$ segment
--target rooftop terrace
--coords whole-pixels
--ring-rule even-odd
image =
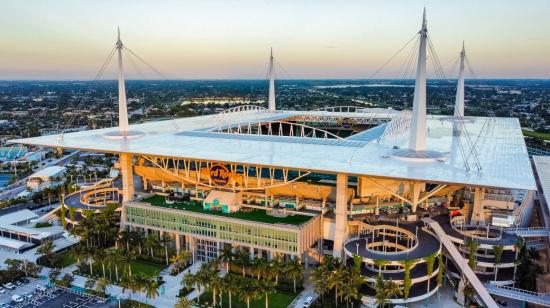
[[[155,206],[180,210],[209,215],[220,216],[224,217],[258,222],[272,224],[286,224],[298,226],[303,224],[313,218],[312,216],[295,214],[284,217],[276,217],[268,215],[266,210],[255,209],[251,209],[251,211],[242,211],[231,213],[225,213],[215,210],[204,210],[201,202],[195,201],[174,202],[173,204],[166,203],[164,196],[156,195],[145,198],[141,201]]]

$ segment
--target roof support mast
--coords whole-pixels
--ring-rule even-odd
[[[424,7],[423,16],[422,27],[419,33],[420,37],[418,59],[416,77],[411,124],[409,143],[409,149],[415,151],[426,151],[426,53],[427,31],[426,11]]]
[[[455,103],[454,114],[455,117],[464,117],[464,107],[465,109],[464,102],[464,70],[465,52],[464,41],[463,43],[462,50],[460,54],[460,63],[457,88]]]
[[[123,63],[122,54],[123,44],[120,38],[120,29],[118,29],[118,37],[116,45],[117,50],[118,54],[118,90],[119,112],[119,130],[121,135],[126,135],[129,129],[128,120],[127,106],[126,97],[125,84],[123,70]]]
[[[276,111],[275,90],[275,77],[274,60],[272,48],[271,49],[270,54],[269,75],[269,88],[268,105],[268,109],[271,113],[272,112]]]

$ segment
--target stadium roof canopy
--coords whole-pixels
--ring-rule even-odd
[[[132,139],[110,139],[104,137],[107,132],[116,132],[118,128],[101,129],[15,140],[12,143],[85,150],[83,151],[122,153],[215,161],[288,168],[329,173],[340,173],[409,180],[477,186],[535,190],[536,186],[519,121],[515,118],[464,117],[460,124],[462,133],[456,134],[457,123],[444,116],[427,116],[427,149],[442,152],[448,159],[429,162],[420,162],[401,160],[390,157],[393,150],[407,147],[407,134],[386,135],[381,127],[363,132],[364,138],[357,136],[339,140],[318,138],[221,133],[216,131],[218,127],[248,123],[275,121],[299,117],[307,118],[327,116],[328,112],[316,111],[242,111],[227,113],[144,123],[130,126],[130,130],[142,132],[142,136]],[[368,117],[396,118],[397,112],[389,109],[385,114],[378,109],[377,113],[349,112],[332,112],[331,116],[343,118],[360,119]],[[479,162],[480,170],[474,167],[475,161]],[[472,168],[467,171],[465,160]]]

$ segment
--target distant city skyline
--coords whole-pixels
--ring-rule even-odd
[[[527,2],[503,0],[426,1],[287,1],[129,1],[25,1],[3,0],[0,18],[0,80],[91,80],[116,42],[116,26],[120,26],[123,42],[170,79],[265,79],[270,46],[279,64],[278,79],[337,79],[398,78],[407,50],[378,75],[372,75],[382,65],[420,29],[422,7],[426,6],[429,32],[448,78],[456,78],[456,70],[453,65],[464,39],[468,56],[479,78],[550,78],[550,0],[532,0]],[[152,79],[160,77],[144,68],[137,70],[128,58],[125,64],[128,79]],[[105,74],[105,79],[115,78],[113,62]]]

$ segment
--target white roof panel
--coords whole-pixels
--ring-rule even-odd
[[[547,206],[550,206],[550,156],[533,156],[533,160],[537,173],[540,184],[542,191],[541,193]]]
[[[144,123],[131,126],[131,130],[144,132],[145,136],[128,140],[114,140],[104,138],[104,134],[117,128],[83,131],[65,134],[61,139],[59,134],[11,141],[24,144],[77,149],[100,152],[117,152],[253,164],[311,170],[321,172],[421,180],[430,182],[457,183],[469,185],[535,190],[536,186],[519,122],[516,118],[499,118],[467,117],[463,124],[467,132],[457,137],[453,132],[453,122],[441,116],[428,116],[427,125],[428,131],[427,148],[445,153],[448,158],[445,162],[418,163],[398,160],[387,157],[394,147],[404,148],[407,144],[406,138],[385,138],[381,143],[375,138],[352,138],[337,144],[332,140],[317,142],[296,137],[263,136],[259,138],[237,135],[229,137],[210,132],[209,129],[231,123],[282,119],[294,116],[328,116],[326,111],[281,111],[274,113],[248,111]],[[372,117],[391,118],[395,116],[395,111],[382,114],[345,112],[332,114],[345,117]],[[464,158],[469,156],[467,160],[471,167],[476,156],[482,167],[481,172],[472,167],[470,171],[466,171]],[[467,144],[469,139],[470,144],[475,144],[477,155],[470,155]]]

